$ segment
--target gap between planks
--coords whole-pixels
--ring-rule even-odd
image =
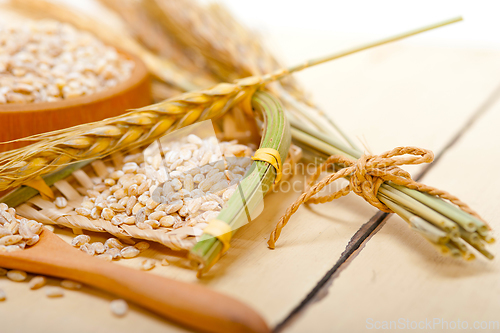
[[[310,304],[319,300],[323,297],[328,294],[328,289],[342,270],[347,268],[349,263],[357,256],[367,242],[380,230],[391,214],[379,211],[367,222],[362,225],[349,241],[344,251],[332,267],[296,307],[280,322],[273,329],[274,332],[282,332],[288,325],[292,324],[294,319]],[[435,157],[433,163],[426,165],[418,174],[414,179],[418,181],[424,177],[439,161],[446,153],[451,148],[458,142],[461,138],[500,98],[500,83],[487,98],[458,130],[454,136],[450,139],[439,153]]]

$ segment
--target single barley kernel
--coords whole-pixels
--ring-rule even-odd
[[[125,300],[120,299],[116,299],[118,300],[113,300],[110,304],[110,308],[112,313],[117,316],[120,317],[125,316],[128,311],[128,305]]]
[[[19,235],[11,235],[9,236],[5,236],[1,238],[0,239],[0,245],[4,245],[6,246],[13,245],[22,241],[23,237]]]
[[[107,249],[118,248],[116,249],[120,250],[124,248],[124,245],[116,238],[110,238],[106,240],[104,244]]]
[[[11,231],[13,235],[17,234],[19,230],[19,227],[20,223],[16,220],[10,223],[7,223],[3,226],[7,229]]]
[[[125,211],[125,207],[122,205],[118,203],[111,203],[109,206],[110,210],[111,209],[115,212],[123,212]]]
[[[160,227],[160,222],[156,220],[147,220],[143,222],[145,224],[150,226],[154,229],[156,229]]]
[[[79,247],[90,242],[90,236],[86,235],[79,235],[75,237],[74,237],[71,243],[71,245],[75,247]]]
[[[6,246],[6,252],[13,252],[21,250],[25,249],[23,248],[25,247],[20,245],[23,244],[24,246],[24,243],[20,243],[22,244],[12,245]]]
[[[161,226],[164,227],[171,227],[173,226],[175,222],[175,218],[173,216],[169,215],[162,217],[159,221]]]
[[[159,221],[162,217],[166,216],[166,213],[163,211],[156,211],[150,214],[149,213],[148,219],[155,220]]]
[[[125,164],[124,165],[122,169],[122,170],[125,174],[129,173],[133,173],[137,172],[138,168],[139,168],[136,162],[130,162]]]
[[[138,202],[145,206],[146,206],[147,203],[150,198],[147,194],[143,194],[141,195],[137,198]]]
[[[99,219],[100,217],[100,215],[101,209],[97,207],[94,207],[91,211],[90,217],[93,219]]]
[[[110,187],[114,186],[116,184],[116,180],[111,178],[108,178],[104,180],[104,184]]]
[[[119,189],[113,193],[113,194],[117,200],[119,200],[125,197],[126,195],[126,193],[124,189],[122,188],[120,189]]]
[[[163,258],[161,262],[162,267],[163,266],[167,266],[170,265],[169,261],[165,258]]]
[[[190,192],[194,190],[194,183],[193,176],[189,174],[187,174],[184,179],[184,188],[188,191]]]
[[[51,298],[55,298],[64,296],[64,291],[62,288],[55,286],[49,286],[44,288],[46,296]]]
[[[120,205],[124,207],[124,211],[125,209],[125,208],[130,197],[127,196],[123,198],[116,202]]]
[[[5,228],[1,227],[0,228],[0,238],[5,236],[9,236],[12,235],[12,231],[9,230]]]
[[[139,195],[138,192],[138,186],[137,184],[133,184],[129,186],[128,191],[129,196],[135,196],[135,197]]]
[[[138,242],[135,246],[138,250],[143,251],[147,250],[150,246],[150,244],[146,242],[142,241],[143,242]]]
[[[143,206],[145,205],[140,204],[142,203],[137,202],[132,209],[132,214],[135,215],[136,215],[139,210],[145,207]]]
[[[123,258],[133,258],[139,255],[140,254],[140,250],[133,246],[127,246],[121,250],[121,254]]]
[[[206,211],[213,211],[217,208],[219,208],[219,203],[215,201],[210,201],[203,203],[200,208],[201,210]]]
[[[109,177],[114,180],[116,181],[121,178],[124,174],[124,172],[120,170],[119,170],[117,171],[116,171],[112,173],[111,173]]]
[[[72,290],[76,290],[81,289],[82,285],[81,283],[74,281],[64,279],[66,280],[62,280],[61,283],[60,283],[63,288]]]
[[[96,255],[97,254],[102,254],[107,250],[102,242],[94,242],[93,244],[92,242],[92,247]]]
[[[116,248],[110,248],[105,252],[113,257],[111,258],[117,260],[121,258],[121,254],[120,249]]]
[[[101,196],[100,196],[95,199],[95,203],[94,203],[96,208],[102,209],[107,207],[107,203],[105,199]]]
[[[67,206],[67,202],[66,198],[62,197],[57,197],[54,202],[55,205],[59,208],[65,208]]]
[[[10,212],[10,208],[6,211],[4,211],[0,210],[0,216],[4,222],[5,223],[11,223],[16,220]]]
[[[104,208],[101,213],[101,217],[106,220],[111,221],[115,214],[110,208]]]
[[[149,198],[146,202],[145,206],[150,209],[154,209],[160,204],[151,198]]]
[[[5,301],[7,297],[6,296],[5,290],[4,292],[1,288],[0,290],[0,301]]]
[[[94,187],[94,191],[96,191],[100,193],[103,192],[103,191],[108,189],[109,188],[105,185],[107,184],[100,184],[95,186]]]
[[[27,224],[30,229],[33,233],[38,235],[42,232],[43,228],[43,224],[38,222],[34,220],[28,220]]]
[[[91,212],[91,210],[86,208],[80,207],[79,207],[75,209],[75,212],[80,215],[87,217],[90,216]]]
[[[145,208],[142,208],[138,210],[138,211],[135,215],[136,223],[143,223],[146,219],[146,213]]]
[[[115,215],[111,220],[111,222],[112,224],[117,226],[122,224],[124,221],[125,217],[122,215]]]
[[[29,287],[33,290],[38,289],[42,287],[46,284],[46,280],[45,277],[41,276],[35,276],[29,283]]]
[[[31,246],[35,244],[39,241],[39,235],[34,235],[34,236],[26,240],[26,244],[27,246]]]
[[[81,205],[81,208],[84,208],[89,210],[90,211],[94,206],[94,202],[90,201],[93,199],[87,199],[89,200],[84,200]]]
[[[187,216],[189,212],[188,207],[189,206],[185,205],[178,211],[178,214],[182,217],[187,217]]]
[[[24,238],[22,239],[29,239],[36,235],[35,234],[30,228],[28,224],[28,220],[26,219],[21,219],[20,221],[18,233]]]
[[[149,178],[148,180],[144,182],[138,187],[137,191],[139,196],[144,194],[148,194],[149,192],[149,188],[151,187],[152,183],[152,182]]]
[[[136,227],[142,230],[152,230],[152,226],[143,222],[138,222],[140,223],[136,223]]]
[[[89,255],[93,256],[95,253],[95,251],[92,245],[88,243],[84,243],[86,244],[81,245],[79,249],[84,252],[88,254]]]
[[[165,212],[168,214],[171,214],[176,212],[182,208],[183,206],[183,201],[181,200],[177,200],[173,202],[165,208]]]
[[[11,270],[7,272],[7,278],[8,278],[13,281],[17,282],[21,282],[27,279],[27,273],[23,271],[17,270]]]
[[[140,269],[145,270],[149,270],[153,269],[156,265],[156,261],[152,259],[146,259],[141,262],[141,264]]]
[[[123,223],[129,225],[134,225],[136,221],[135,217],[131,216],[129,216],[124,219]]]

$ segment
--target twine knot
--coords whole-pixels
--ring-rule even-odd
[[[409,173],[400,168],[401,165],[409,165],[414,164],[429,163],[433,161],[434,155],[432,151],[424,149],[412,147],[398,147],[388,152],[378,155],[369,155],[365,154],[355,161],[337,156],[330,157],[322,166],[327,167],[340,162],[345,168],[342,174],[329,181],[328,184],[342,176],[349,177],[349,185],[344,189],[339,192],[344,195],[351,191],[362,197],[373,206],[385,212],[391,212],[391,210],[377,198],[378,191],[381,185],[386,181],[391,181],[399,185],[403,185],[413,181]],[[314,183],[324,169],[320,168],[309,182],[309,187]],[[327,196],[329,202],[334,199]],[[321,186],[320,190],[327,184]]]
[[[340,155],[334,155],[329,157],[326,162],[319,166],[311,177],[302,194],[286,211],[271,234],[268,243],[269,247],[273,249],[282,229],[287,223],[290,218],[303,203],[323,203],[331,201],[353,192],[362,197],[373,206],[385,212],[393,212],[377,198],[378,190],[383,183],[389,181],[399,185],[443,198],[456,205],[464,211],[479,218],[479,215],[456,197],[444,191],[417,182],[412,179],[409,173],[399,167],[403,165],[413,165],[432,162],[434,158],[433,152],[429,150],[415,147],[399,147],[379,155],[369,155],[365,154],[357,160],[353,160]],[[313,197],[325,187],[336,180],[345,177],[349,179],[349,184],[343,188],[329,195]],[[341,169],[325,177],[320,181],[316,183],[320,175],[332,167],[341,165]]]

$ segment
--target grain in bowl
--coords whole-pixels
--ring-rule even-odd
[[[0,104],[52,102],[70,98],[93,94],[115,86],[130,77],[135,63],[127,59],[114,48],[106,45],[88,32],[80,31],[70,25],[50,20],[42,20],[29,22],[22,25],[0,26]]]

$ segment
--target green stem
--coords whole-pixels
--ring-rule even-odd
[[[262,200],[271,187],[276,177],[275,168],[266,162],[255,161],[239,185],[237,190],[231,197],[217,219],[229,224],[233,234],[239,228],[253,219],[255,214],[263,204]],[[256,92],[252,100],[254,109],[264,121],[264,130],[259,148],[272,148],[278,150],[282,161],[286,160],[291,141],[290,129],[279,101],[268,93],[262,92]],[[222,249],[222,243],[217,238],[205,234],[191,250],[189,256],[199,264],[199,272],[204,274],[216,262]]]
[[[39,193],[36,189],[28,186],[21,186],[0,198],[0,202],[4,202],[10,207],[15,207],[27,201],[35,196]],[[75,171],[87,165],[94,160],[88,160],[84,161],[71,164],[53,173],[41,177],[49,187],[58,181],[64,179],[69,176]]]

